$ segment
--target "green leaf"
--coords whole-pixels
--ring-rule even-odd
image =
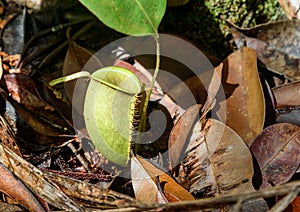
[[[138,101],[137,96],[141,91],[141,87],[139,79],[131,71],[117,67],[106,67],[98,70],[92,74],[90,83],[87,90],[84,108],[84,117],[86,125],[86,128],[91,139],[99,151],[109,160],[117,164],[125,166],[129,159],[130,148],[132,137],[132,133],[136,102]]]
[[[153,1],[149,0],[79,0],[82,4],[88,8],[96,17],[109,27],[113,29],[122,33],[130,35],[134,35],[157,34],[157,30],[160,23],[165,12],[166,8],[166,0],[157,0]]]

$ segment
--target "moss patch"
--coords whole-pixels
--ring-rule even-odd
[[[284,12],[280,7],[277,0],[207,0],[206,1],[200,0],[191,0],[187,5],[176,8],[168,8],[160,28],[160,32],[165,32],[175,34],[181,36],[197,45],[201,48],[222,59],[228,55],[231,51],[230,40],[230,34],[226,25],[222,18],[229,19],[238,26],[243,27],[249,27],[270,21],[275,21],[279,19],[285,18]]]

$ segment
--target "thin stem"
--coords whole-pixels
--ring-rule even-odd
[[[61,83],[70,81],[80,78],[87,77],[85,78],[90,78],[90,73],[85,71],[80,71],[82,72],[77,72],[73,74],[66,76],[55,79],[49,82],[50,87],[51,86],[54,86]]]
[[[155,33],[154,38],[156,42],[156,65],[152,80],[150,85],[149,92],[147,92],[145,100],[143,107],[142,112],[140,123],[138,129],[137,138],[136,140],[138,143],[141,138],[140,135],[141,133],[138,132],[143,132],[144,128],[145,130],[146,124],[147,110],[153,88],[159,71],[160,63],[160,50],[159,37],[158,33]]]

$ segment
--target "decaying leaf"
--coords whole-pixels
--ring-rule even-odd
[[[63,68],[62,73],[63,71],[63,76],[65,76],[78,72],[82,71],[85,65],[89,60],[89,65],[88,69],[91,71],[96,70],[102,67],[103,66],[100,60],[94,56],[92,52],[82,47],[73,41],[70,41],[69,45],[64,62]],[[72,100],[73,92],[76,82],[76,81],[65,82],[65,90],[67,95],[70,100]],[[77,100],[79,102],[78,98],[82,99],[82,104],[80,105],[83,105],[84,96],[83,93],[81,94],[76,93],[76,102]],[[89,66],[93,65],[93,67]]]
[[[294,18],[300,19],[300,15],[299,11],[300,5],[300,1],[298,0],[278,0],[279,3],[285,12],[286,16],[290,19],[296,19]]]
[[[203,192],[205,196],[218,196],[226,194],[233,194],[253,190],[251,181],[253,173],[252,160],[251,154],[247,146],[241,138],[231,129],[225,125],[223,123],[213,119],[208,119],[202,127],[200,121],[193,127],[193,133],[189,139],[186,151],[186,157],[182,163],[181,168],[184,172],[185,175],[180,175],[179,179],[183,177],[187,178],[190,183],[189,189],[191,193],[198,194]]]
[[[300,43],[300,34],[298,33],[300,29],[300,22],[297,20],[286,20],[277,22],[264,24],[252,28],[246,29],[241,29],[228,22],[227,22],[230,27],[233,36],[236,44],[240,49],[245,43],[247,47],[253,48],[256,52],[258,57],[266,66],[270,70],[281,75],[283,75],[288,79],[292,81],[296,81],[300,80],[300,65],[299,61],[300,57],[300,53],[299,49]]]
[[[71,197],[86,201],[90,201],[90,207],[96,207],[98,203],[99,205],[102,204],[101,208],[105,208],[105,204],[109,208],[132,207],[136,206],[142,203],[133,198],[123,194],[112,191],[113,190],[106,189],[97,184],[92,184],[65,176],[52,173],[45,174],[46,178],[57,184],[60,189],[67,195]]]
[[[287,109],[280,110],[279,114],[278,114],[276,119],[276,123],[290,123],[296,125],[300,127],[300,108],[295,109],[295,110],[291,108],[287,108]]]
[[[0,140],[2,144],[9,148],[13,151],[18,155],[21,156],[21,152],[16,142],[16,137],[15,133],[12,128],[9,124],[7,120],[2,116],[0,116]]]
[[[8,96],[6,92],[0,88],[0,92],[1,96],[8,100],[15,109],[18,114],[37,134],[41,136],[41,137],[38,141],[40,145],[52,145],[50,144],[57,145],[57,143],[61,143],[60,144],[68,140],[74,138],[74,135],[62,135],[61,137],[61,133],[65,130],[64,128],[59,126],[60,125],[51,124],[44,119],[35,115],[32,115],[35,113],[30,112],[27,110],[21,105],[14,100],[9,96]],[[60,138],[62,139],[57,139]]]
[[[182,162],[179,168],[178,177],[180,184],[186,185],[190,192],[198,197],[205,196],[222,196],[228,194],[236,194],[254,190],[252,183],[253,167],[251,154],[247,146],[237,133],[225,125],[223,123],[213,119],[209,119],[204,122],[203,127],[200,122],[197,122],[193,129],[193,133],[188,140],[188,145],[185,151],[186,157]],[[259,210],[262,211],[268,208],[264,200],[262,199],[256,199],[254,202],[248,201],[243,204],[242,208],[254,208],[259,205]]]
[[[243,47],[230,55],[224,62],[224,67],[222,71],[221,82],[222,80],[223,89],[225,90],[226,100],[220,103],[220,108],[217,112],[221,119],[224,120],[226,124],[239,134],[244,141],[249,145],[253,140],[261,131],[263,129],[265,114],[265,107],[264,96],[260,82],[257,68],[255,51],[247,47]],[[222,117],[221,111],[228,111],[225,115],[227,117]]]
[[[267,127],[254,141],[251,145],[250,148],[258,163],[262,172],[263,180],[261,188],[265,188],[271,186],[282,184],[288,181],[293,175],[299,167],[300,159],[300,127],[292,124],[286,123],[280,123]]]
[[[299,82],[295,82],[287,84],[282,85],[278,87],[272,89],[273,93],[275,97],[276,103],[276,107],[279,108],[289,107],[296,106],[300,106],[300,80]]]
[[[189,200],[194,200],[193,196],[186,190],[182,187],[170,176],[165,172],[159,169],[153,165],[149,162],[139,157],[132,157],[131,162],[131,169],[132,183],[135,193],[137,199],[149,203],[163,203],[180,201]]]
[[[201,105],[194,105],[187,109],[183,115],[182,115],[173,128],[170,134],[169,141],[169,150],[170,170],[171,170],[177,166],[184,158],[183,150],[185,149],[186,141],[192,132],[193,126],[194,126],[196,121],[200,120],[199,114],[201,107]]]
[[[35,111],[46,110],[53,111],[54,109],[51,105],[47,104],[40,96],[38,92],[35,84],[31,78],[25,75],[21,74],[5,74],[4,77],[7,89],[14,100],[21,104],[26,108],[31,111]]]
[[[16,54],[20,54],[25,44],[25,36],[26,38],[25,31],[25,26],[26,18],[27,14],[25,8],[22,13],[16,14],[13,18],[9,20],[2,31],[1,39],[3,43],[3,51],[11,55]]]
[[[0,191],[4,193],[15,200],[28,210],[31,211],[36,212],[45,211],[45,210],[39,202],[34,196],[26,187],[22,182],[15,178],[11,172],[4,166],[0,163],[0,171],[1,175],[0,182]]]
[[[168,202],[165,196],[162,191],[159,190],[155,182],[151,177],[152,177],[143,167],[142,165],[136,157],[132,157],[131,160],[131,173],[132,183],[136,199],[143,202],[148,203],[164,203],[164,204]]]
[[[78,211],[83,211],[83,209],[75,203],[68,197],[59,189],[57,187],[54,183],[47,181],[44,177],[43,173],[38,169],[17,155],[9,149],[0,143],[0,162],[7,168],[17,177],[33,192],[41,197],[46,201],[56,207],[63,210]]]

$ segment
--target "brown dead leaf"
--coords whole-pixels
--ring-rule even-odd
[[[2,41],[3,51],[9,54],[10,55],[16,54],[20,54],[21,53],[26,41],[26,33],[28,29],[28,25],[25,25],[28,14],[27,15],[25,8],[22,13],[19,13],[15,15],[8,21],[2,30],[2,34],[1,37]]]
[[[276,101],[277,115],[276,122],[279,123],[289,123],[294,124],[300,126],[300,81],[281,85],[272,89]]]
[[[25,208],[30,211],[37,212],[45,211],[45,210],[39,202],[34,196],[26,187],[22,182],[15,178],[11,172],[4,166],[0,163],[0,171],[1,175],[0,182],[0,191],[4,193],[10,197],[15,200]]]
[[[298,195],[291,204],[292,210],[294,212],[300,211],[300,198]]]
[[[45,102],[40,96],[38,92],[35,84],[30,77],[27,76],[22,74],[5,74],[4,77],[7,89],[14,100],[21,104],[27,109],[31,111],[41,110],[45,110],[54,111],[54,108],[50,105]]]
[[[293,107],[291,108],[285,108],[282,110],[280,110],[279,114],[278,114],[276,119],[276,123],[290,123],[296,125],[300,127],[300,108],[293,109]]]
[[[122,194],[116,192],[105,188],[98,184],[93,184],[80,180],[75,179],[71,177],[48,172],[49,173],[45,173],[46,178],[51,181],[58,185],[59,188],[67,195],[71,197],[85,201],[88,201],[89,207],[95,208],[99,204],[101,208],[105,207],[106,204],[108,208],[114,207],[119,208],[139,205],[142,204],[135,199],[129,196]]]
[[[299,11],[300,5],[300,1],[298,0],[278,0],[278,1],[282,8],[285,12],[286,16],[290,19],[300,19],[300,15]]]
[[[235,194],[239,192],[251,191],[253,189],[251,181],[253,173],[252,160],[251,154],[247,146],[241,138],[231,129],[225,125],[223,123],[213,119],[208,119],[202,127],[200,122],[197,122],[194,127],[192,136],[189,139],[187,148],[185,152],[187,155],[181,166],[182,170],[186,170],[185,175],[188,179],[190,183],[190,192],[196,194],[200,192],[204,192],[206,196],[218,196],[228,194]]]
[[[247,47],[243,47],[230,55],[224,62],[224,67],[222,71],[222,77],[221,77],[223,88],[225,91],[226,101],[220,102],[220,108],[217,112],[221,119],[225,121],[226,124],[239,134],[244,141],[249,145],[253,140],[261,131],[263,129],[265,114],[265,107],[264,96],[260,82],[257,68],[255,51]],[[221,112],[223,111],[227,111],[224,118]]]
[[[184,113],[184,109],[179,106],[166,92],[163,92],[163,90],[159,83],[156,80],[152,89],[151,96],[151,98],[150,96],[151,101],[157,101],[162,105],[166,107],[174,121],[174,123],[177,121],[180,116]],[[132,65],[127,62],[120,60],[116,60],[114,66],[116,66],[124,68],[129,70],[135,74],[139,79],[142,84],[147,88],[151,86],[150,85],[152,80],[152,74],[136,60],[135,61],[134,65]]]
[[[189,190],[198,197],[207,196],[221,196],[231,194],[235,194],[254,191],[252,184],[253,167],[251,154],[247,146],[241,138],[231,129],[225,125],[223,123],[213,119],[207,119],[202,127],[199,121],[194,127],[193,134],[188,141],[188,145],[186,151],[186,158],[181,164],[178,178],[179,182],[189,186]],[[260,211],[267,210],[268,207],[266,203],[262,198],[244,202],[242,205],[242,209],[246,210],[252,208],[252,209],[258,206]]]
[[[276,102],[276,106],[277,108],[281,108],[295,106],[300,106],[300,80],[299,82],[295,82],[287,84],[282,85],[278,87],[272,89],[273,93],[275,97]]]
[[[165,172],[159,169],[153,165],[149,162],[139,157],[133,157],[131,160],[131,168],[132,182],[135,193],[137,199],[144,202],[152,203],[156,202],[157,203],[165,203],[175,201],[192,200],[194,199],[192,195],[182,187],[170,176]],[[160,183],[158,187],[156,183]]]
[[[269,70],[278,74],[283,75],[288,79],[292,81],[296,81],[300,80],[300,73],[299,64],[300,54],[299,50],[300,42],[300,38],[299,33],[295,33],[300,29],[300,22],[297,20],[284,20],[286,21],[281,21],[259,25],[255,27],[247,29],[241,29],[235,26],[231,23],[227,22],[230,27],[236,45],[240,48],[246,44],[247,47],[253,48],[256,51],[258,59],[263,62]]]
[[[64,62],[63,69],[63,76],[69,75],[78,72],[82,71],[87,62],[89,61],[88,65],[93,65],[93,67],[88,67],[89,72],[90,71],[94,71],[103,66],[101,62],[98,58],[96,58],[92,52],[77,44],[73,41],[70,41],[69,45]],[[72,100],[73,92],[76,82],[77,81],[71,81],[66,83],[65,84],[65,88],[67,95],[70,100]],[[81,94],[76,94],[76,99],[78,99],[80,95],[83,96],[82,98],[84,99],[84,95]]]
[[[149,174],[144,168],[137,158],[132,156],[131,161],[131,173],[132,183],[136,199],[143,202],[148,203],[166,203],[168,202],[164,194],[160,191],[152,178],[152,177],[156,177],[149,175]]]
[[[20,150],[18,146],[16,141],[16,137],[15,133],[12,128],[10,124],[8,123],[7,119],[0,115],[0,140],[2,144],[9,148],[13,151],[18,155],[20,156],[22,155]]]
[[[286,123],[280,123],[267,127],[254,141],[251,145],[250,148],[258,163],[260,167],[263,178],[263,182],[260,188],[265,188],[271,186],[279,185],[287,182],[291,178],[298,168],[300,163],[300,127],[292,124]]]
[[[0,162],[8,169],[17,177],[33,192],[41,197],[42,199],[61,210],[76,211],[84,211],[82,207],[79,206],[75,203],[67,196],[53,183],[48,181],[40,170],[35,167],[17,155],[9,149],[0,143]]]
[[[191,136],[192,131],[193,127],[194,126],[196,121],[199,121],[200,117],[199,118],[199,113],[202,106],[200,105],[194,105],[187,109],[183,115],[182,115],[173,128],[170,134],[169,139],[169,144],[168,142],[169,148],[169,153],[170,167],[169,169],[171,170],[177,166],[184,158],[184,156],[183,152],[185,148],[187,139]]]

